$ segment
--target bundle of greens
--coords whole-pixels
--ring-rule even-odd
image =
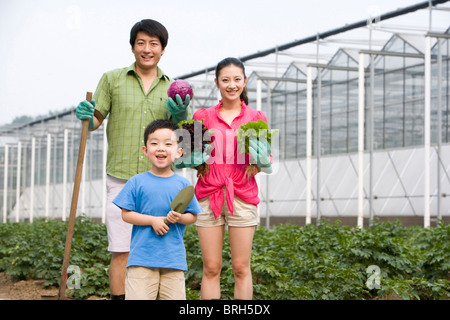
[[[241,125],[237,132],[238,152],[249,154],[249,144],[250,138],[265,138],[271,146],[273,136],[278,130],[269,130],[268,125],[265,121],[260,119],[257,121],[251,121],[245,124]],[[250,164],[246,169],[246,176],[253,176],[260,171],[256,164]]]
[[[179,141],[183,149],[183,155],[191,156],[192,152],[200,153],[205,153],[209,144],[210,144],[210,139],[212,134],[212,130],[209,130],[204,126],[203,121],[194,119],[190,120],[185,120],[178,123],[179,129],[185,129],[181,133]],[[197,170],[197,175],[200,179],[209,172],[209,165],[205,162],[193,168]]]

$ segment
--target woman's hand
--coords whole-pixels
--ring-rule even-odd
[[[257,139],[255,138],[250,138],[249,143],[249,151],[250,155],[253,159],[253,160],[260,169],[262,171],[266,173],[271,173],[272,169],[270,160],[271,148],[269,142],[264,138],[261,137]]]

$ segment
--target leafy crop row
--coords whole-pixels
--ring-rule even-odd
[[[378,222],[364,229],[343,226],[338,223],[302,226],[288,225],[278,225],[271,230],[261,227],[255,233],[252,255],[252,269],[255,299],[287,300],[314,299],[363,299],[386,298],[415,299],[450,299],[450,226],[442,224],[435,228],[404,227],[398,222]],[[59,285],[67,224],[65,222],[37,220],[33,224],[21,223],[0,224],[0,269],[17,279],[44,279],[47,285]],[[74,297],[84,298],[90,295],[108,296],[109,292],[108,281],[108,267],[111,255],[107,251],[106,227],[79,216],[76,221],[70,264],[78,266],[81,271],[80,288],[66,291]],[[186,230],[185,241],[187,251],[188,269],[186,276],[187,299],[199,299],[202,269],[202,259],[195,227],[190,225]],[[221,279],[222,299],[232,299],[234,283],[227,232],[223,253],[223,265]]]
[[[45,280],[45,286],[59,286],[66,238],[67,223],[54,220],[43,220],[39,219],[31,224],[27,223],[8,223],[0,225],[0,270],[12,276],[14,280],[37,279]],[[80,289],[66,292],[76,298],[82,298],[92,295],[107,296],[109,292],[109,282],[108,277],[109,263],[111,256],[107,250],[106,225],[92,222],[83,217],[78,217],[75,226],[69,264],[77,266],[81,269]]]

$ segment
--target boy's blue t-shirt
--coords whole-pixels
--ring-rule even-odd
[[[187,271],[186,252],[183,239],[186,225],[177,223],[169,225],[169,231],[164,236],[157,235],[152,226],[145,226],[133,225],[130,250],[128,259],[127,266],[139,266],[177,269]],[[118,207],[143,214],[155,216],[166,216],[171,209],[170,204],[181,189],[191,184],[186,178],[182,177],[175,173],[169,177],[160,177],[153,175],[149,171],[136,175],[129,179],[123,188],[113,201]],[[186,211],[196,214],[203,211],[194,195],[194,197]]]

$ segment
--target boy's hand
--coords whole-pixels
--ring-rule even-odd
[[[165,224],[164,219],[167,218],[163,216],[161,217],[153,217],[155,218],[152,224],[151,224],[157,235],[162,235],[166,234],[169,230],[169,227]]]
[[[180,220],[181,216],[181,213],[176,212],[172,210],[168,213],[168,214],[166,218],[171,223],[176,223]]]

